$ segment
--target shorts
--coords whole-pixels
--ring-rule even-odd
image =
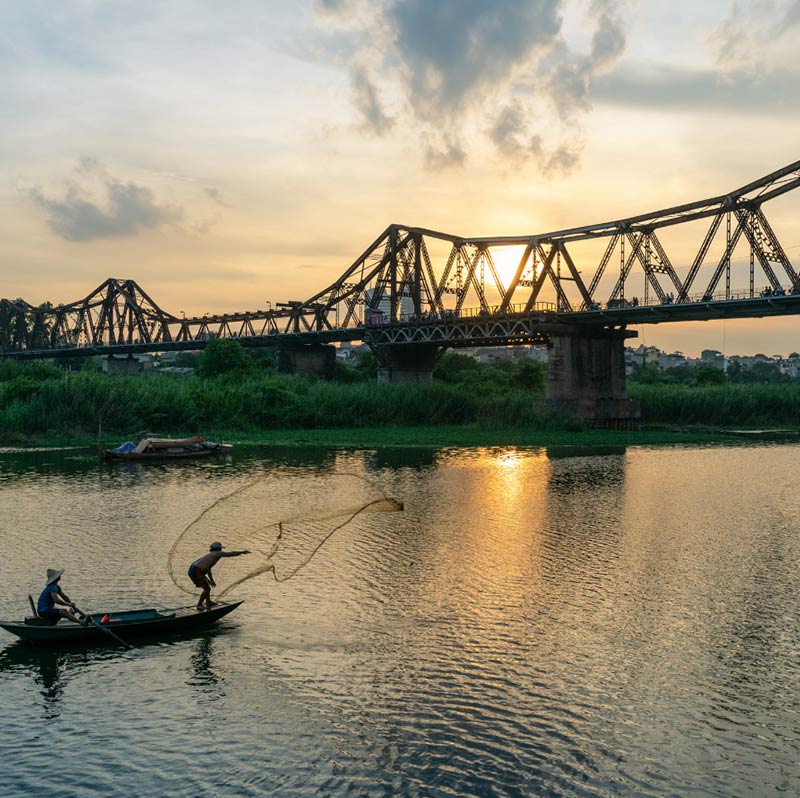
[[[54,607],[52,607],[38,612],[39,617],[45,619],[49,621],[53,624],[57,623],[61,617],[59,610]]]
[[[210,584],[207,579],[205,573],[195,565],[191,565],[188,570],[189,577],[196,587],[204,588],[209,587],[210,589]]]

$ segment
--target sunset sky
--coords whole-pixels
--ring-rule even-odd
[[[165,310],[189,315],[260,308],[267,302],[306,298],[333,280],[392,221],[466,236],[537,233],[632,215],[725,192],[800,158],[800,0],[725,0],[656,2],[652,0],[372,0],[264,1],[0,0],[0,296],[65,303],[82,297],[108,276],[135,278]],[[800,318],[641,327],[645,343],[695,354],[708,347],[736,353],[800,351]],[[800,268],[800,191],[764,207],[796,268]],[[669,251],[682,277],[705,231],[701,225],[674,235]],[[732,280],[733,288],[748,287],[745,261]]]

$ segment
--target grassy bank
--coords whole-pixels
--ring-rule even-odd
[[[504,390],[472,388],[437,381],[431,384],[382,384],[372,381],[350,383],[324,382],[304,377],[273,374],[233,374],[209,380],[191,376],[112,376],[88,373],[66,373],[41,367],[36,370],[9,369],[5,380],[0,374],[0,442],[17,443],[25,439],[65,440],[110,435],[129,437],[142,430],[172,435],[180,431],[218,431],[256,436],[266,430],[332,429],[357,427],[467,425],[494,429],[512,427],[539,430],[578,430],[581,425],[575,419],[533,406],[540,392],[506,386]]]
[[[793,383],[773,385],[630,385],[630,396],[641,401],[644,430],[621,432],[585,430],[578,419],[546,409],[541,401],[544,392],[537,373],[521,370],[455,369],[462,361],[451,361],[449,373],[429,384],[380,384],[372,380],[330,382],[254,369],[205,378],[195,375],[113,376],[85,372],[69,373],[43,363],[23,364],[0,360],[0,445],[85,445],[117,443],[142,431],[175,436],[198,433],[232,442],[351,446],[611,445],[708,442],[724,439],[720,427],[762,427],[800,428],[800,385]]]

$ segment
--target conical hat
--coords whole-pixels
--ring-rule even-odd
[[[49,585],[53,583],[60,578],[64,571],[65,570],[47,569],[47,580],[46,584]]]

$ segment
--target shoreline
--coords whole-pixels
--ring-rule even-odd
[[[306,429],[274,429],[253,431],[211,430],[202,432],[203,438],[243,446],[281,446],[359,449],[390,448],[463,448],[517,446],[524,447],[564,447],[587,448],[617,446],[721,445],[741,444],[747,442],[800,442],[800,429],[756,429],[652,427],[633,431],[600,430],[594,429],[580,431],[542,430],[509,427],[494,428],[465,425],[461,426],[400,426]],[[91,448],[113,448],[127,439],[124,435],[113,436],[106,434],[99,443],[96,436],[76,435],[48,435],[21,439],[0,438],[0,454],[5,450],[20,452],[47,449]],[[190,432],[158,433],[166,437],[186,437]]]

